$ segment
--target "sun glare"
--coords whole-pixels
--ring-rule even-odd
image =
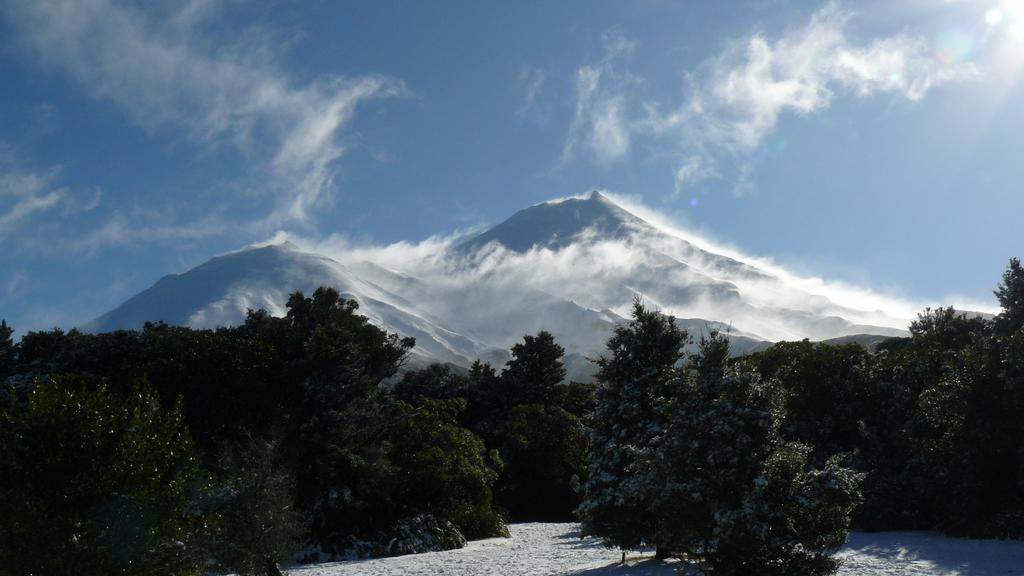
[[[1007,0],[985,11],[985,21],[990,29],[1005,33],[1006,37],[1019,43],[1024,43],[1024,0]]]
[[[1024,44],[1024,23],[1019,22],[1015,22],[1010,26],[1008,30],[1010,37],[1014,40],[1019,43]]]

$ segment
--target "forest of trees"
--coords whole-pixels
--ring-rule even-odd
[[[694,339],[671,318],[636,301],[632,319],[611,335],[594,383],[565,382],[564,351],[547,331],[523,337],[502,368],[476,362],[468,369],[438,365],[407,371],[403,365],[414,342],[374,327],[332,288],[291,295],[284,318],[253,310],[241,326],[206,331],[151,323],[141,330],[93,334],[58,330],[29,332],[15,342],[12,329],[0,321],[0,574],[200,574],[212,570],[275,576],[286,559],[392,555],[458,547],[468,539],[507,535],[506,522],[580,520],[584,531],[620,548],[650,547],[714,574],[829,574],[837,567],[831,556],[851,527],[867,530],[921,529],[984,537],[1024,538],[1024,270],[1014,258],[995,292],[1003,311],[992,319],[945,309],[925,310],[910,327],[911,336],[886,340],[871,351],[861,346],[786,341],[746,357],[730,358],[727,338],[713,332],[698,339],[698,352],[687,356],[682,348]]]

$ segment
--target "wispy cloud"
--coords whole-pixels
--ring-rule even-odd
[[[972,63],[940,60],[930,40],[905,33],[859,41],[846,32],[853,15],[832,1],[813,14],[805,25],[787,31],[774,39],[759,33],[737,40],[685,76],[683,100],[676,103],[651,102],[631,103],[621,79],[624,74],[610,75],[614,55],[628,55],[629,51],[610,51],[598,65],[581,67],[577,72],[576,109],[562,157],[563,161],[585,141],[598,161],[616,160],[628,152],[630,140],[641,138],[680,158],[673,175],[676,194],[702,180],[719,176],[722,157],[743,160],[775,130],[783,114],[807,116],[828,108],[839,94],[862,98],[886,93],[909,102],[918,102],[935,86],[976,77],[979,73]],[[733,188],[741,192],[753,186],[748,175]],[[626,116],[631,104],[644,108],[642,114]]]
[[[968,309],[992,311],[992,302],[967,302],[953,297],[944,302],[913,301],[899,295],[805,273],[797,273],[766,258],[755,256],[677,225],[672,219],[635,198],[608,194],[617,203],[653,226],[654,231],[640,226],[629,237],[605,237],[585,232],[573,242],[556,248],[537,246],[526,252],[513,252],[495,244],[471,255],[450,249],[466,236],[432,237],[418,243],[402,242],[383,246],[356,242],[339,235],[318,239],[280,232],[270,242],[290,240],[304,248],[330,257],[346,265],[345,280],[368,289],[389,291],[402,297],[392,304],[409,309],[424,318],[440,318],[450,328],[502,349],[526,333],[546,326],[570,344],[601,343],[605,336],[596,320],[610,312],[626,317],[634,295],[680,318],[701,318],[730,323],[736,332],[771,339],[822,339],[840,334],[902,330],[925,305],[952,304]],[[523,305],[542,313],[521,315]],[[464,313],[468,305],[477,311],[470,316]],[[388,299],[383,292],[373,298]]]
[[[111,246],[197,240],[222,237],[228,234],[242,232],[237,228],[242,227],[246,233],[254,233],[257,227],[252,224],[231,223],[219,213],[213,213],[197,221],[184,224],[140,224],[134,219],[127,218],[119,212],[116,212],[101,225],[80,236],[53,241],[46,246],[37,246],[38,250],[66,253],[92,253]]]
[[[519,77],[519,81],[522,86],[523,94],[519,105],[516,111],[516,116],[522,119],[532,117],[540,118],[536,113],[536,109],[539,98],[545,86],[548,76],[548,72],[543,69],[525,66],[520,69]]]
[[[576,101],[575,113],[563,148],[560,162],[564,164],[582,151],[588,152],[602,162],[618,160],[626,155],[630,149],[631,131],[627,115],[625,90],[636,79],[629,74],[621,72],[618,67],[621,62],[631,56],[636,47],[636,43],[615,30],[602,35],[604,55],[598,64],[585,66],[576,71],[574,82]]]
[[[42,174],[21,170],[9,163],[0,163],[0,238],[14,232],[20,224],[37,214],[52,210],[70,196],[66,188],[53,188],[53,182],[58,171],[54,170]]]
[[[132,4],[98,0],[58,0],[42,2],[8,2],[6,10],[22,45],[49,67],[66,73],[86,89],[93,98],[112,101],[124,108],[135,122],[151,131],[166,127],[183,129],[192,140],[209,145],[228,144],[250,159],[254,182],[262,182],[266,193],[277,199],[267,222],[309,223],[315,208],[331,196],[337,161],[346,153],[342,135],[358,106],[371,99],[392,96],[403,92],[401,81],[377,75],[350,77],[328,76],[306,81],[296,80],[273,63],[274,42],[267,34],[251,33],[228,45],[214,45],[204,34],[203,24],[216,10],[216,2],[195,0],[164,13],[152,6],[145,12]]]
[[[16,270],[10,274],[4,288],[4,292],[8,300],[18,296],[23,290],[23,288],[29,280],[28,274],[23,270]]]

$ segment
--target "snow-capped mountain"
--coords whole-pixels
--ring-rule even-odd
[[[906,319],[830,299],[799,279],[756,262],[718,252],[694,236],[646,221],[599,192],[587,196],[548,202],[529,207],[474,237],[432,245],[430,250],[300,248],[290,242],[242,250],[215,258],[182,274],[170,275],[82,328],[92,331],[137,328],[149,319],[202,328],[242,322],[247,309],[263,308],[274,314],[283,314],[288,294],[298,289],[308,294],[320,285],[331,286],[359,302],[361,312],[383,328],[417,338],[414,365],[436,360],[465,366],[477,357],[500,364],[510,346],[524,335],[547,328],[567,348],[570,370],[580,375],[592,369],[586,358],[599,355],[613,327],[624,320],[635,296],[675,316],[694,336],[713,328],[729,330],[735,353],[760,348],[775,340],[808,338],[818,340],[863,334],[886,336],[905,334]]]

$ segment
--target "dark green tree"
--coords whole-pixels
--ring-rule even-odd
[[[810,446],[785,441],[779,431],[783,415],[779,402],[754,374],[728,364],[728,339],[714,332],[702,341],[689,369],[690,374],[673,399],[673,416],[665,435],[655,476],[656,490],[651,505],[658,518],[658,543],[705,574],[736,576],[750,574],[784,576],[792,574],[821,575],[834,573],[839,564],[830,555],[845,542],[851,514],[861,499],[857,488],[861,475],[841,466],[838,458],[830,458],[822,469],[812,467],[808,461]]]
[[[508,389],[512,406],[531,404],[552,404],[558,392],[558,388],[565,378],[566,372],[562,359],[565,353],[564,348],[556,343],[552,334],[546,331],[542,331],[533,336],[524,336],[523,341],[514,345],[511,351],[512,356],[501,375],[502,385]]]
[[[798,342],[782,342],[750,358],[747,362],[767,385],[779,387],[775,392],[783,402],[786,415],[783,431],[786,437],[812,447],[812,460],[821,465],[834,453],[849,452],[862,448],[865,442],[864,435],[876,397],[869,382],[868,350],[857,344],[835,346],[805,341]]]
[[[464,418],[469,428],[479,435],[487,442],[489,446],[493,446],[495,430],[500,421],[514,405],[514,400],[508,389],[502,385],[502,381],[494,367],[477,359],[471,366],[467,378],[466,394],[468,405]]]
[[[401,510],[399,517],[408,518],[426,510],[438,520],[453,523],[466,538],[478,538],[508,535],[504,523],[493,506],[492,489],[502,465],[496,453],[489,452],[480,438],[458,424],[458,417],[465,407],[464,399],[434,400],[425,399],[416,407],[401,402],[387,433],[387,442],[392,447],[390,457],[397,474],[395,501]]]
[[[288,311],[283,321],[287,326],[285,342],[279,343],[281,350],[293,359],[292,369],[305,376],[308,400],[327,409],[339,406],[354,398],[364,398],[377,392],[381,381],[395,374],[404,361],[406,353],[415,345],[415,340],[387,332],[370,323],[366,317],[357,314],[358,302],[344,299],[333,288],[318,288],[310,298],[299,292],[292,294],[287,304]]]
[[[454,372],[450,366],[435,363],[424,369],[406,372],[393,388],[392,393],[398,399],[415,404],[418,397],[441,400],[457,398],[465,398],[467,394],[467,382],[466,378]]]
[[[578,510],[584,534],[600,536],[607,545],[631,550],[645,544],[658,546],[657,514],[652,505],[659,488],[654,473],[659,456],[660,443],[669,421],[668,403],[680,381],[679,365],[683,357],[683,347],[690,340],[687,332],[675,325],[674,318],[645,308],[638,299],[634,303],[632,320],[627,324],[617,327],[607,346],[608,355],[598,359],[598,401],[591,431],[587,473],[582,502]]]
[[[5,459],[0,474],[0,574],[160,575],[190,573],[197,566],[196,535],[202,520],[192,508],[205,484],[199,469],[197,455],[182,422],[179,405],[164,408],[145,385],[122,398],[102,387],[90,388],[67,378],[38,383],[25,404],[13,401],[0,412],[0,451]]]
[[[1003,274],[1001,283],[996,290],[995,294],[1002,308],[1002,312],[997,318],[997,325],[1003,334],[1009,335],[1019,330],[1024,324],[1024,268],[1018,258],[1012,258]]]
[[[541,403],[514,407],[497,430],[497,448],[505,465],[498,487],[498,501],[508,510],[513,520],[552,521],[565,521],[573,519],[573,513],[579,502],[579,488],[585,472],[586,439],[583,423],[578,417],[557,406],[546,406]]]
[[[0,319],[0,384],[8,376],[13,373],[17,356],[17,348],[12,338],[13,332],[13,328],[7,325],[5,320]]]
[[[220,465],[224,468],[222,484],[212,499],[211,529],[205,546],[220,567],[243,576],[283,576],[278,564],[300,548],[303,542],[304,522],[294,503],[294,481],[280,454],[280,443],[275,439],[250,438],[239,445],[226,447],[220,459]]]
[[[905,428],[916,399],[909,391],[907,382],[893,378],[889,364],[902,362],[888,352],[873,354],[858,344],[833,345],[805,341],[783,342],[739,360],[746,370],[753,370],[781,404],[786,417],[782,422],[783,437],[811,446],[810,462],[816,466],[824,466],[832,455],[841,452],[850,453],[849,464],[853,469],[871,471],[861,485],[865,501],[855,512],[853,525],[863,529],[914,529],[916,491],[912,491],[904,471],[907,461],[915,451],[906,440]]]
[[[251,315],[244,329],[274,348],[278,364],[275,377],[298,383],[298,399],[286,423],[284,448],[295,471],[297,503],[310,519],[312,536],[316,542],[335,545],[352,535],[370,530],[384,521],[375,522],[368,504],[373,498],[359,498],[359,494],[377,495],[387,488],[386,478],[392,472],[383,430],[390,422],[382,395],[381,382],[396,374],[414,340],[385,332],[357,313],[357,302],[343,299],[334,289],[318,288],[310,298],[297,291],[288,300],[288,312],[284,318],[273,318],[260,314]],[[352,494],[351,500],[338,496]]]

